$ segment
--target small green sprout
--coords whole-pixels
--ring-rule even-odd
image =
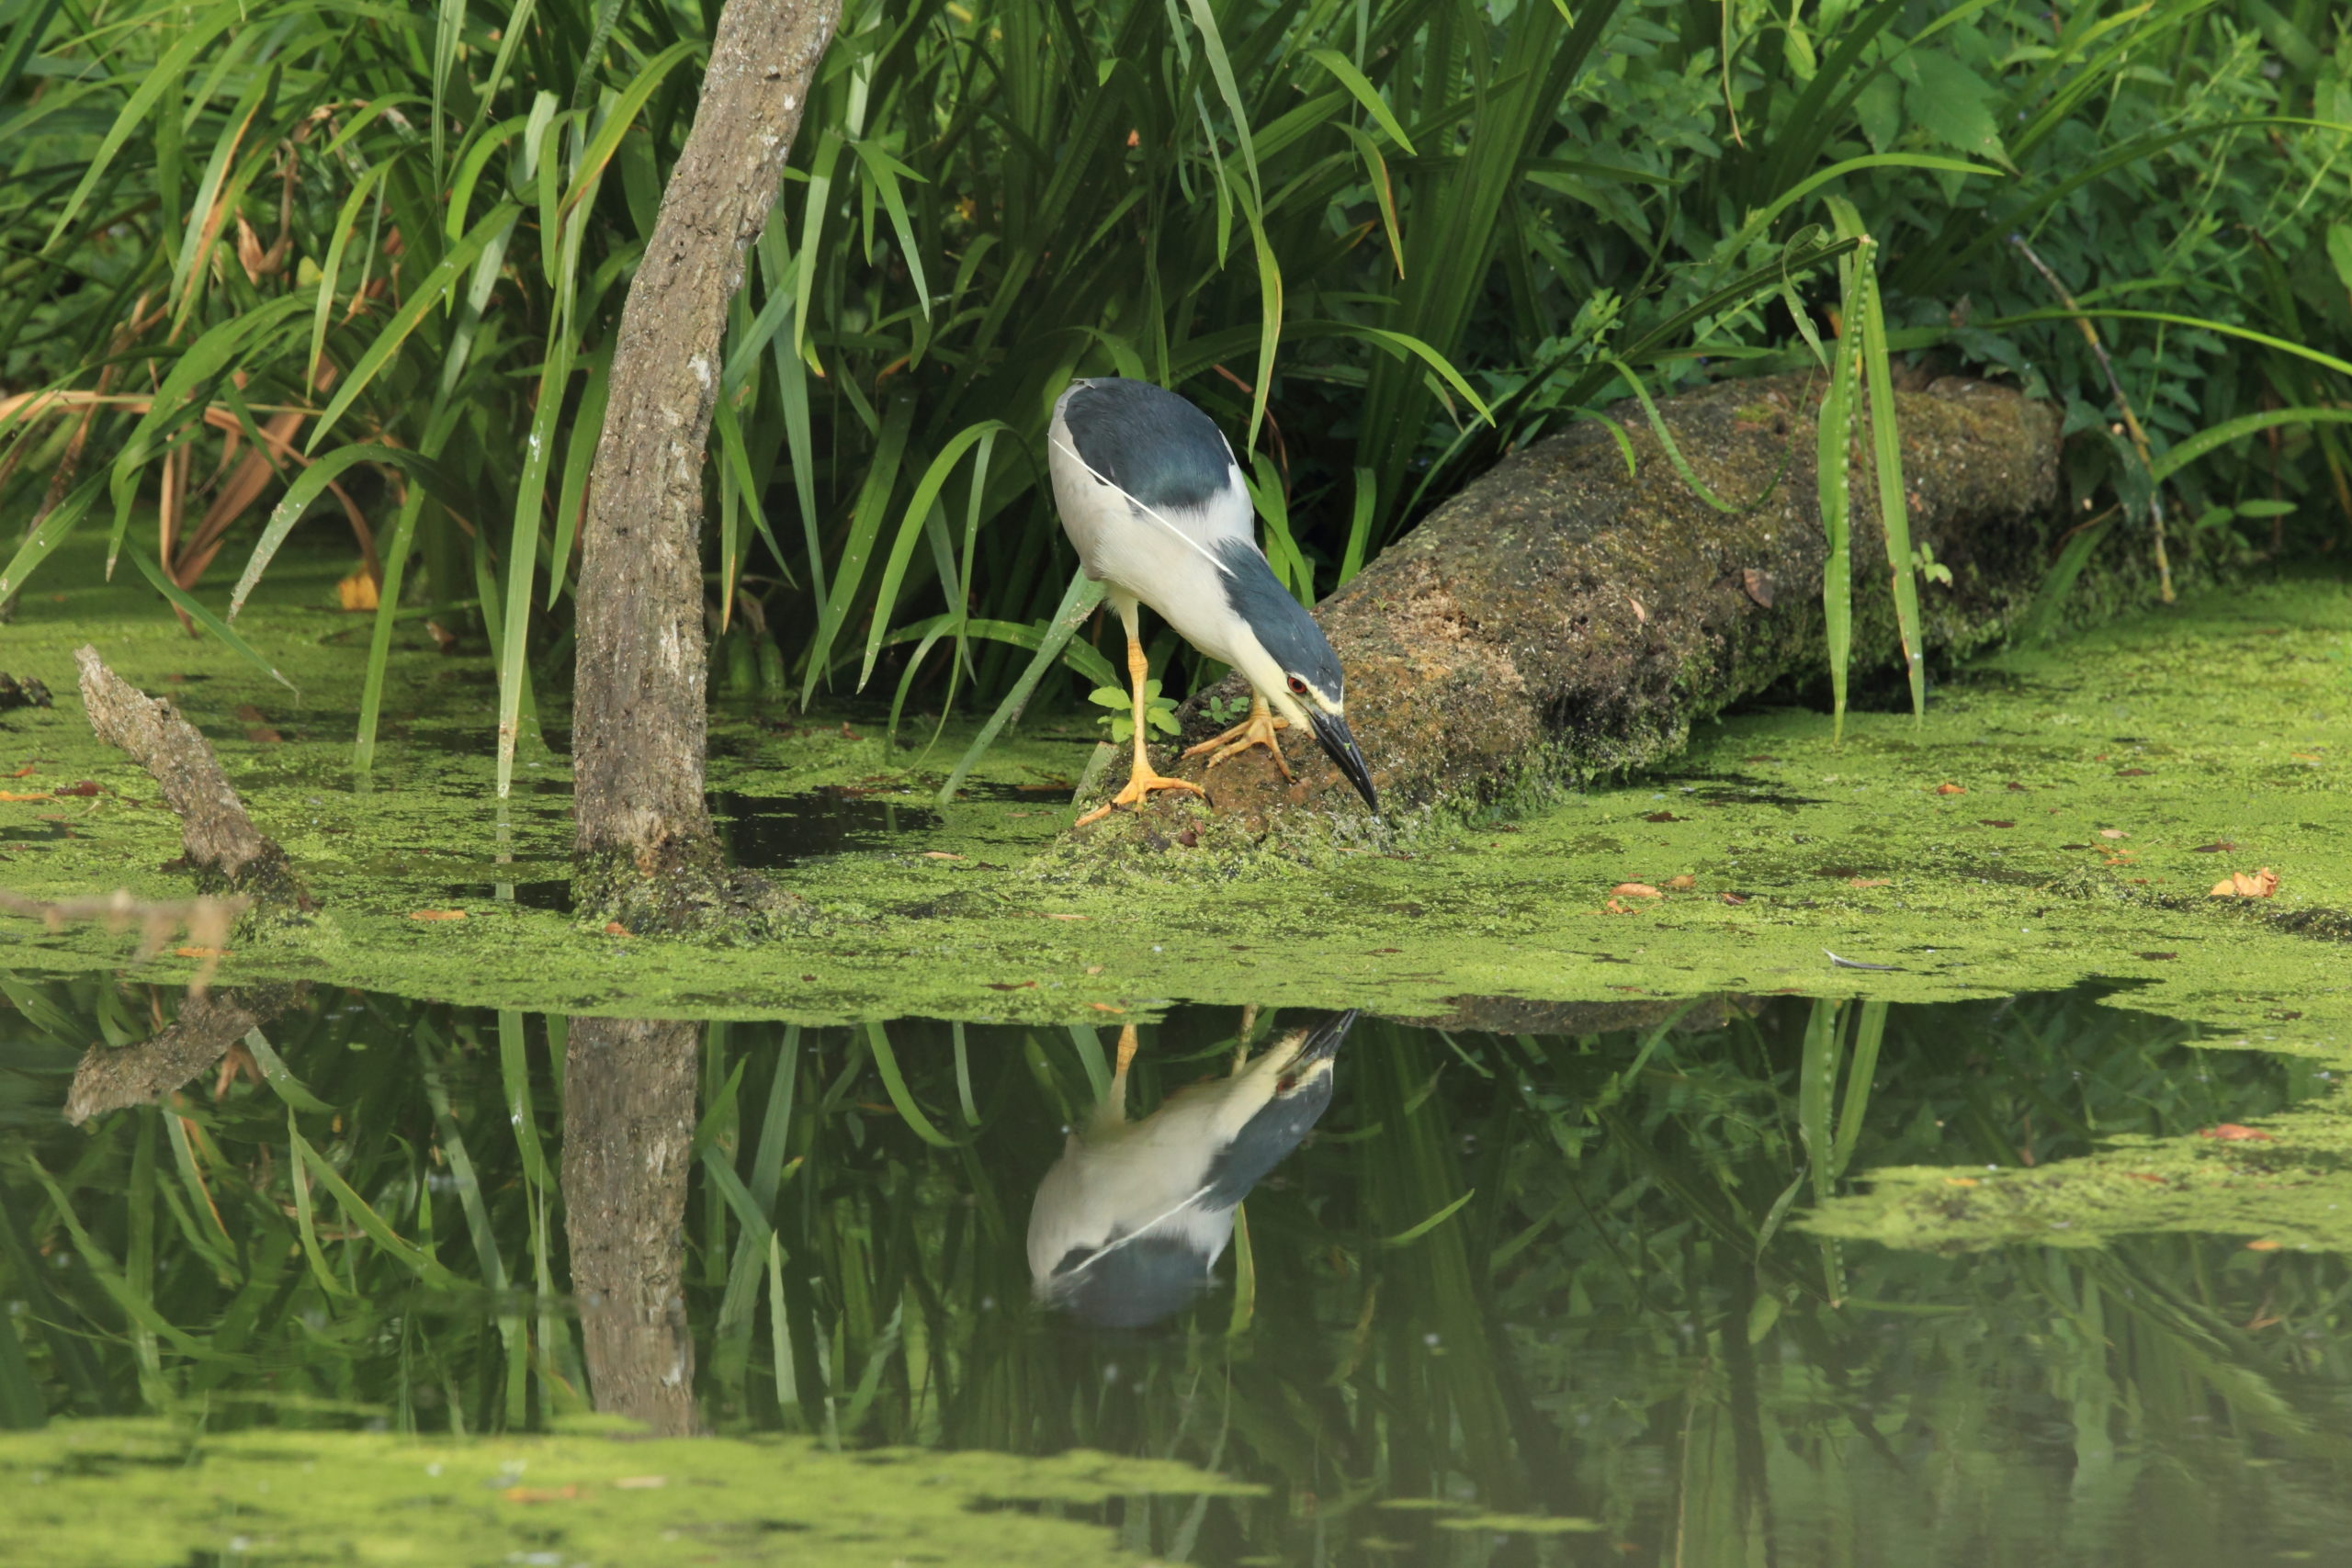
[[[1111,740],[1115,744],[1125,744],[1133,739],[1132,699],[1128,691],[1116,685],[1093,688],[1088,700],[1113,711],[1098,716],[1097,723],[1108,727]],[[1161,695],[1161,682],[1156,678],[1145,682],[1145,717],[1148,729],[1172,737],[1181,732],[1173,700]]]

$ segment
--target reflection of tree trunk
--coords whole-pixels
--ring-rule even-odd
[[[582,908],[609,910],[639,930],[692,925],[734,899],[665,895],[664,883],[694,884],[721,878],[721,853],[704,804],[705,723],[704,591],[699,547],[705,446],[717,397],[728,306],[741,282],[744,252],[766,222],[818,63],[838,20],[839,0],[736,0],[720,11],[699,106],[624,306],[610,366],[608,404],[592,472],[579,589],[573,747]]]
[[[574,1018],[570,1024],[564,1086],[562,1178],[573,1289],[579,1305],[590,1382],[596,1408],[643,1422],[660,1435],[682,1435],[695,1430],[694,1352],[683,1299],[684,1229],[690,1145],[695,1122],[698,1024],[676,1021]]]
[[[173,1022],[143,1043],[121,1047],[92,1045],[78,1064],[64,1110],[67,1121],[78,1125],[96,1114],[128,1106],[157,1102],[215,1065],[233,1043],[272,1020],[299,993],[284,987],[265,987],[188,997]]]

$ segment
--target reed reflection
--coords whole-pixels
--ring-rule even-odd
[[[1034,1289],[1041,1301],[1096,1327],[1139,1328],[1172,1315],[1206,1287],[1234,1229],[1235,1212],[1254,1186],[1301,1142],[1330,1103],[1336,1054],[1357,1015],[1352,1010],[1316,1028],[1290,1030],[1253,1060],[1239,1046],[1227,1077],[1188,1087],[1139,1122],[1127,1119],[1127,1077],[1139,1044],[1134,1025],[1123,1028],[1109,1092],[1068,1136],[1063,1154],[1041,1182],[1033,1204],[1027,1243]]]

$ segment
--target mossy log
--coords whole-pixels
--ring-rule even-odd
[[[1589,421],[1507,457],[1323,603],[1317,612],[1346,670],[1348,711],[1393,826],[1408,827],[1516,794],[1654,763],[1683,747],[1692,723],[1771,686],[1826,673],[1822,587],[1828,549],[1817,506],[1815,434],[1819,381],[1795,376],[1718,384],[1666,400],[1660,413],[1693,472],[1735,511],[1718,511],[1686,484],[1638,410],[1623,411],[1632,461],[1611,429]],[[2002,387],[1953,378],[1896,396],[1912,535],[1952,576],[1922,592],[1927,649],[1939,658],[1964,653],[1999,637],[2031,603],[2056,536],[2060,429],[2056,411]],[[1062,860],[1320,836],[1373,837],[1364,807],[1315,746],[1287,736],[1292,781],[1260,750],[1206,770],[1198,759],[1170,768],[1208,788],[1208,821],[1192,800],[1166,795],[1073,834]],[[1853,670],[1901,670],[1886,550],[1870,474],[1858,468],[1852,485]],[[1247,698],[1238,675],[1185,705],[1183,745],[1212,734],[1206,697]]]

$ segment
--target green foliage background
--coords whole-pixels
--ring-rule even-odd
[[[720,688],[780,695],[877,687],[926,707],[1008,692],[1065,604],[1072,566],[1042,482],[1042,426],[1070,376],[1116,372],[1178,386],[1244,437],[1273,562],[1303,600],[1327,592],[1498,452],[1645,384],[1818,364],[1862,265],[1883,303],[1886,346],[1939,367],[2007,377],[2067,408],[2070,504],[2095,521],[2075,549],[2146,549],[2154,480],[2165,480],[2175,549],[2332,548],[2352,513],[2344,426],[2352,321],[2352,28],[2326,1],[1591,0],[1119,0],[1090,5],[850,2],[730,325],[711,463],[710,598]],[[71,393],[0,402],[0,598],[17,592],[73,530],[100,530],[195,607],[233,609],[294,527],[329,535],[350,502],[384,572],[357,761],[370,757],[386,649],[426,619],[477,626],[501,651],[503,711],[530,731],[537,688],[568,676],[568,596],[606,355],[631,270],[690,117],[715,6],[650,0],[456,0],[395,8],[348,0],[0,0],[0,393]],[[2011,237],[2029,243],[2100,328],[2152,449],[2136,456],[2097,358]],[[289,423],[256,499],[221,520],[211,569],[189,535],[274,418]],[[1078,639],[1061,653],[1081,689],[1114,676]]]

